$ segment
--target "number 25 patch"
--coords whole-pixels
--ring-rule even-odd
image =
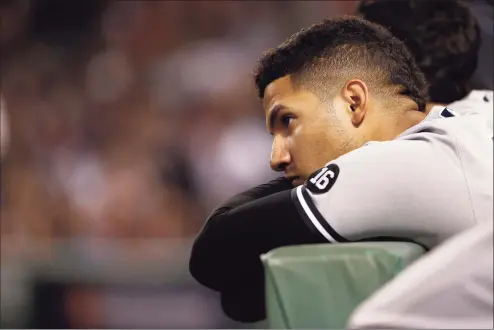
[[[315,194],[321,194],[329,191],[334,184],[339,174],[339,167],[335,164],[330,164],[324,167],[317,171],[312,174],[307,181],[306,186],[308,190]]]

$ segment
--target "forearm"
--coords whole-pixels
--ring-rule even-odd
[[[233,319],[244,321],[253,321],[262,319],[264,311],[264,277],[260,255],[278,247],[282,246],[324,242],[323,237],[311,231],[299,214],[291,198],[291,190],[286,190],[249,202],[230,210],[211,217],[195,241],[190,260],[190,272],[197,281],[210,288],[221,292],[224,311]]]
[[[221,269],[225,267],[225,258],[228,258],[228,253],[232,252],[232,248],[236,248],[240,242],[247,237],[253,240],[256,233],[248,233],[245,231],[255,228],[253,220],[260,217],[264,218],[268,215],[275,218],[282,216],[279,212],[283,212],[285,208],[273,206],[280,211],[272,215],[273,207],[268,207],[267,214],[264,206],[259,207],[254,204],[252,208],[251,204],[254,202],[283,191],[289,192],[293,187],[290,181],[283,178],[277,178],[236,195],[232,197],[215,209],[208,218],[205,225],[194,242],[190,260],[190,270],[192,275],[202,284],[216,290],[220,290],[220,285],[226,285],[220,278],[223,277]],[[236,247],[232,247],[234,243]],[[214,267],[210,266],[214,263]]]
[[[323,238],[309,229],[300,216],[291,198],[292,184],[283,178],[279,178],[246,191],[231,198],[214,210],[196,239],[192,248],[189,266],[191,275],[200,283],[221,293],[222,306],[224,311],[229,317],[238,321],[250,322],[260,320],[265,317],[264,296],[264,276],[260,255],[280,246],[299,244],[323,242]]]

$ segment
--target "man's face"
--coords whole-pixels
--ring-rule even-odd
[[[271,82],[266,88],[263,102],[266,118],[267,129],[273,136],[273,143],[270,164],[274,171],[284,171],[287,178],[295,178],[294,185],[300,185],[315,171],[325,165],[330,161],[356,148],[358,144],[352,136],[354,130],[342,103],[335,99],[331,106],[320,101],[316,95],[308,91],[294,89],[289,75]]]

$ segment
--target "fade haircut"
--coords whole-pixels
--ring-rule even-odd
[[[427,99],[427,85],[424,78],[404,44],[392,35],[389,31],[378,25],[357,17],[343,17],[338,19],[326,20],[302,30],[289,38],[276,48],[269,50],[261,56],[255,74],[255,82],[259,97],[263,98],[266,87],[272,82],[289,74],[295,86],[308,88],[323,100],[329,100],[349,79],[362,79],[373,93],[383,96],[384,101],[390,101],[405,95],[418,105],[418,110],[424,112]]]
[[[424,74],[429,84],[429,91],[430,101],[448,104],[463,98],[471,91],[469,82],[477,67],[478,55],[481,42],[480,28],[477,21],[467,6],[458,1],[430,0],[404,0],[398,1],[388,0],[361,1],[358,11],[364,18],[385,27],[395,36],[404,42],[415,59],[417,64]]]

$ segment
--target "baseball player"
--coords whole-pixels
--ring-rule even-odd
[[[493,203],[493,143],[483,118],[476,114],[461,116],[444,107],[436,107],[426,114],[427,83],[404,44],[382,27],[359,18],[350,17],[324,21],[298,32],[278,47],[267,52],[260,59],[255,79],[265,112],[267,129],[273,136],[271,168],[285,173],[284,177],[235,196],[213,212],[195,241],[190,258],[190,272],[197,281],[221,294],[222,306],[226,314],[233,319],[248,322],[265,318],[264,295],[264,275],[259,255],[279,246],[326,242],[333,244],[366,240],[387,239],[412,241],[431,249],[457,233],[486,221],[492,221]]]
[[[429,84],[429,99],[428,110],[436,105],[448,106],[452,110],[463,113],[478,112],[484,117],[489,129],[492,133],[493,101],[493,93],[487,81],[483,87],[478,82],[475,86],[481,90],[472,90],[472,79],[479,67],[479,53],[483,42],[488,44],[488,40],[482,40],[482,35],[479,23],[468,4],[463,1],[455,0],[446,1],[438,0],[419,1],[415,0],[362,0],[356,12],[365,19],[383,26],[399,39],[403,41],[415,59],[419,68],[424,74]]]

